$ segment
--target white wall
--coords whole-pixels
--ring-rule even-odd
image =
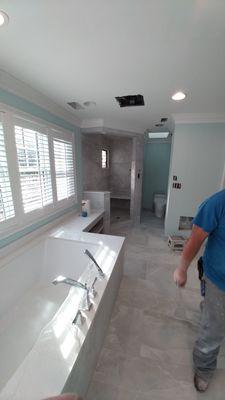
[[[190,123],[186,124],[179,124],[175,125],[175,129],[172,148],[170,172],[167,210],[165,224],[165,234],[183,234],[186,232],[178,230],[180,216],[186,216],[191,217],[195,215],[198,205],[206,198],[215,192],[220,190],[224,167],[225,157],[225,123]],[[177,175],[179,181],[182,185],[181,190],[172,188],[173,180],[172,182],[173,175]]]

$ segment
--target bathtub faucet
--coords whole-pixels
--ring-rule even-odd
[[[55,285],[62,283],[72,286],[82,289],[86,292],[86,295],[82,305],[81,305],[80,309],[84,310],[85,311],[90,310],[92,304],[90,300],[89,289],[87,288],[87,284],[83,284],[73,279],[62,276],[59,276],[53,280],[52,283]]]
[[[85,254],[92,260],[98,271],[100,277],[104,278],[105,276],[105,275],[101,268],[97,262],[94,257],[87,248],[84,252],[84,254]]]

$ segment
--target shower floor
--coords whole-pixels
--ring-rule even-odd
[[[121,208],[111,208],[111,224],[114,224],[119,222],[128,221],[130,218],[130,211],[129,209]]]

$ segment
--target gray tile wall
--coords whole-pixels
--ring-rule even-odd
[[[102,148],[109,149],[109,140],[102,134],[82,134],[82,151],[83,173],[83,190],[98,191],[109,191],[109,182],[110,172],[109,168],[105,169],[102,169],[101,164],[101,152]]]
[[[83,191],[109,191],[114,194],[127,196],[131,196],[131,218],[133,222],[138,224],[140,220],[142,189],[143,161],[143,155],[144,141],[143,136],[131,138],[115,136],[114,137],[101,134],[84,134],[82,142],[83,176]],[[102,169],[101,164],[101,152],[102,148],[109,149],[109,169]]]
[[[131,184],[131,170],[132,148],[132,139],[117,137],[113,138],[109,138],[101,134],[82,134],[82,151],[83,173],[83,190],[96,191],[111,191],[112,193],[130,196]],[[105,169],[102,169],[101,164],[101,152],[102,148],[109,149],[109,168]]]
[[[110,139],[110,191],[115,194],[120,194],[130,196],[131,186],[131,171],[132,149],[132,139],[123,138],[115,137],[115,139]]]

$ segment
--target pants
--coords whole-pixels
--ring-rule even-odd
[[[225,336],[225,293],[219,289],[210,281],[206,277],[206,291],[202,309],[199,336],[195,344],[193,352],[194,369],[198,376],[206,380],[210,380],[217,365],[217,358],[221,344]]]

